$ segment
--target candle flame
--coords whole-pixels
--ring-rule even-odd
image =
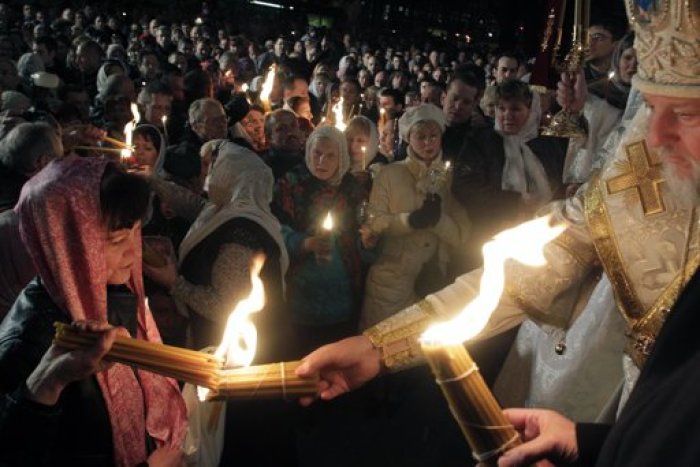
[[[334,224],[332,216],[330,210],[322,223],[322,227],[324,230],[329,232],[333,230],[334,226]]]
[[[241,92],[246,93],[248,91],[249,87],[247,83],[243,83],[241,87]]]
[[[137,104],[131,103],[131,110],[133,119],[125,125],[124,130],[126,148],[121,150],[121,159],[127,159],[131,157],[133,152],[133,148],[132,144],[133,138],[133,132],[137,124],[140,119],[140,115]]]
[[[272,64],[269,68],[264,82],[261,89],[260,96],[260,100],[264,102],[269,102],[269,98],[272,91],[273,86],[275,77],[276,69],[276,65]]]
[[[565,228],[564,224],[550,225],[550,216],[538,218],[502,232],[497,235],[483,247],[484,265],[478,296],[465,307],[460,314],[451,320],[432,325],[424,332],[420,339],[425,342],[439,342],[447,344],[461,343],[477,335],[486,325],[493,311],[497,307],[504,288],[505,276],[505,260],[512,259],[526,265],[535,267],[545,265],[544,248],[548,243],[562,233]]]
[[[236,366],[249,366],[255,356],[257,341],[257,331],[254,324],[250,319],[250,315],[261,310],[265,303],[264,287],[259,275],[265,260],[264,255],[256,255],[253,259],[251,266],[251,275],[252,289],[249,296],[239,302],[229,316],[222,341],[214,355],[225,359],[227,367]]]
[[[342,108],[344,98],[343,100],[342,96],[337,103],[333,106],[332,110],[335,116],[335,126],[338,130],[343,131],[345,130],[347,126],[344,121],[344,118]]]

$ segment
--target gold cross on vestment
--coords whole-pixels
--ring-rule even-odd
[[[615,194],[635,188],[637,192],[645,215],[656,214],[664,212],[665,208],[661,192],[661,185],[664,181],[661,169],[661,162],[655,152],[648,151],[645,141],[639,141],[626,146],[625,150],[629,160],[630,171],[611,179],[607,183],[608,194]]]

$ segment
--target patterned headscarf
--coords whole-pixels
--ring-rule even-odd
[[[102,221],[100,199],[100,184],[108,162],[96,159],[69,157],[53,161],[24,185],[16,210],[20,217],[20,232],[36,268],[52,300],[75,320],[88,319],[107,322],[107,280],[105,227]],[[132,466],[147,460],[147,451],[144,434],[148,433],[159,446],[180,447],[186,433],[187,417],[185,405],[176,382],[149,372],[134,370],[125,365],[116,364],[96,375],[110,417],[116,466]],[[140,234],[128,286],[137,298],[137,338],[159,342],[160,337],[151,313],[145,303],[140,254]]]

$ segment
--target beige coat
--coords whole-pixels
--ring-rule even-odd
[[[450,195],[451,174],[436,184],[431,182],[430,169],[445,167],[441,155],[428,167],[410,156],[406,160],[385,166],[376,177],[370,196],[371,216],[369,223],[372,230],[383,236],[383,246],[380,256],[370,269],[367,279],[365,297],[360,322],[361,329],[366,329],[416,301],[415,282],[423,266],[437,254],[441,268],[446,269],[450,254],[461,251],[466,241],[470,226],[466,213]],[[439,193],[442,199],[442,215],[436,227],[426,229],[413,229],[408,223],[409,214],[422,206],[427,193],[433,191]]]

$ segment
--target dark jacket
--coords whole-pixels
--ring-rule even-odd
[[[21,190],[24,184],[28,180],[27,176],[18,173],[0,164],[0,213],[14,208],[19,198]]]
[[[697,333],[700,328],[700,273],[696,272],[677,301],[659,335],[654,348],[626,405],[617,422],[610,430],[604,425],[586,424],[576,425],[582,462],[591,465],[597,460],[597,466],[663,466],[691,466],[700,465],[700,445],[697,441],[700,433],[700,399],[697,394],[700,383],[700,340]]]
[[[466,210],[472,224],[472,232],[470,238],[466,261],[460,272],[465,272],[481,265],[481,246],[495,234],[525,220],[530,215],[521,200],[521,196],[518,192],[502,190],[503,169],[505,164],[505,154],[502,136],[490,127],[469,128],[464,138],[461,149],[454,161],[454,172],[452,192],[456,199]],[[566,151],[566,141],[555,138],[546,138],[538,137],[527,143],[543,164],[555,196],[562,193],[562,175],[564,158]]]
[[[100,388],[95,376],[69,384],[63,391],[56,406],[48,407],[28,400],[25,396],[25,382],[51,344],[54,334],[53,322],[71,322],[70,317],[53,303],[38,277],[26,287],[0,326],[0,427],[0,465],[42,465],[107,466],[113,464],[113,446],[110,420]],[[136,332],[136,299],[126,288],[118,287],[108,291],[108,313],[110,323],[126,327],[133,336]]]

